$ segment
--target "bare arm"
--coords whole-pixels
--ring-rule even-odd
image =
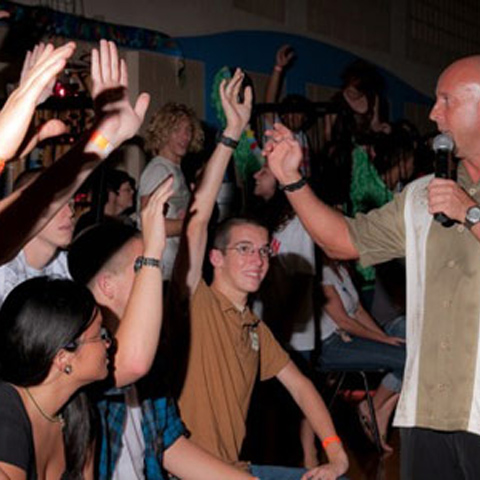
[[[107,154],[90,141],[91,131],[35,181],[22,190],[16,192],[0,202],[0,224],[10,234],[0,236],[0,264],[12,259],[30,239],[38,233],[69,199],[81,184]],[[115,147],[134,135],[142,123],[149,101],[148,95],[142,94],[138,98],[133,108],[128,101],[128,79],[125,62],[118,60],[118,54],[113,43],[102,40],[100,44],[100,54],[95,48],[92,52],[92,70],[93,96],[96,104],[97,118],[96,131],[100,133]]]
[[[164,455],[163,464],[167,471],[184,480],[252,480],[255,478],[246,472],[239,470],[215,457],[194,444],[194,443],[184,437],[180,437],[172,446],[165,451]]]
[[[372,316],[367,312],[360,303],[355,314],[355,319],[360,323],[366,328],[373,331],[377,332],[381,334],[384,333],[380,326],[376,322]]]
[[[184,222],[183,218],[179,219],[167,218],[165,220],[166,232],[166,236],[169,237],[180,236],[182,231]],[[145,195],[140,198],[140,205],[142,211],[148,203],[149,199],[151,195]]]
[[[61,72],[74,51],[76,45],[72,41],[56,49],[50,44],[44,47],[39,55],[35,56],[33,62],[28,62],[28,70],[24,70],[19,87],[13,91],[0,112],[0,158],[5,161],[14,158],[25,137],[37,105],[40,101],[45,91],[55,78],[57,74]]]
[[[233,152],[231,148],[219,143],[208,162],[201,180],[193,194],[192,201],[185,219],[186,225],[177,257],[177,262],[174,272],[174,279],[182,290],[186,288],[189,295],[194,292],[201,278],[203,261],[207,242],[208,225],[225,172]],[[228,84],[224,80],[220,86],[220,91],[222,103],[227,119],[227,126],[222,134],[235,140],[239,139],[250,118],[252,102],[252,91],[248,86],[245,92],[245,100],[243,104],[238,102],[238,94],[243,78],[243,73],[238,69]]]
[[[327,205],[317,198],[309,186],[305,186],[293,192],[286,192],[288,199],[308,232],[316,243],[332,258],[349,259],[355,259],[360,255],[353,243],[344,217],[341,213]],[[302,158],[301,148],[288,129],[280,124],[275,124],[274,129],[266,134],[271,137],[264,150],[264,154],[267,158],[269,166],[278,181],[284,185],[294,183],[301,179],[299,168]]]
[[[288,45],[284,45],[276,52],[276,63],[272,71],[267,84],[265,95],[265,103],[277,103],[281,87],[283,72],[284,68],[291,62],[295,55],[293,49]],[[266,119],[272,126],[274,122],[274,116],[271,114],[266,114]]]
[[[143,267],[136,275],[135,279],[124,314],[120,322],[116,337],[118,346],[115,356],[115,384],[119,387],[131,384],[149,372],[157,350],[161,330],[163,315],[163,282],[161,269],[152,267]],[[143,256],[157,259],[161,259],[165,246],[166,239],[164,217],[163,213],[165,204],[172,193],[173,178],[169,177],[159,187],[156,192],[152,195],[148,204],[142,212]]]
[[[280,372],[277,376],[279,380],[287,389],[310,423],[318,438],[322,441],[329,437],[333,437],[337,435],[330,415],[321,397],[310,380],[299,371],[291,360]],[[334,480],[344,474],[348,468],[348,458],[340,442],[332,442],[327,446],[325,451],[328,459],[328,463],[309,471],[302,479],[320,479]]]
[[[4,462],[0,462],[0,480],[26,480],[27,476],[26,471],[20,468],[10,464]]]
[[[333,285],[324,285],[323,288],[327,301],[324,307],[325,310],[328,314],[338,326],[341,329],[353,335],[363,338],[397,346],[405,342],[395,337],[390,337],[378,327],[372,319],[369,320],[374,323],[375,327],[371,328],[355,318],[349,316],[344,307],[341,298]]]

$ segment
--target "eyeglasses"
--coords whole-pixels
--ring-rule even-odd
[[[262,259],[268,259],[272,257],[274,253],[270,246],[266,245],[262,246],[263,247],[256,248],[250,243],[240,243],[232,247],[227,247],[223,250],[234,250],[241,256],[247,257],[253,256],[257,251]]]
[[[108,346],[110,346],[112,342],[112,336],[108,329],[104,327],[102,327],[99,335],[93,337],[82,339],[76,339],[72,341],[65,345],[64,349],[71,351],[75,350],[81,345],[90,343],[103,342]]]

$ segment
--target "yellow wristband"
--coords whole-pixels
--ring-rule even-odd
[[[322,445],[325,450],[331,443],[342,443],[339,437],[335,435],[336,436],[331,436],[326,438],[322,441]]]
[[[111,144],[109,140],[98,131],[94,131],[91,137],[90,138],[89,143],[91,143],[101,150],[104,155],[107,156],[114,150],[114,146]]]

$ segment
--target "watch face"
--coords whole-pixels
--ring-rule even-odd
[[[469,222],[474,223],[478,223],[480,220],[480,207],[476,206],[474,206],[469,209],[467,213],[467,218]]]
[[[136,272],[140,269],[142,268],[143,262],[143,258],[141,257],[137,257],[134,264],[134,271]]]

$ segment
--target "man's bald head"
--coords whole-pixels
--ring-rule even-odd
[[[436,91],[436,102],[430,114],[430,119],[436,122],[439,130],[450,135],[454,140],[456,147],[456,153],[458,157],[466,160],[471,164],[480,165],[480,123],[480,56],[476,55],[463,58],[454,62],[443,71],[438,80]]]

